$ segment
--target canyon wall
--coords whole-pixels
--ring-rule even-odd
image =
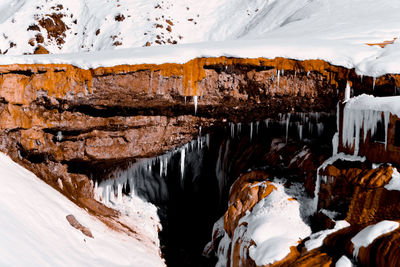
[[[271,59],[241,59],[221,57],[217,58],[196,58],[184,64],[140,65],[107,67],[85,70],[69,65],[9,65],[0,67],[0,149],[80,205],[87,206],[87,200],[92,198],[93,181],[101,181],[112,169],[123,167],[137,159],[158,155],[192,140],[203,128],[203,133],[228,122],[250,122],[274,116],[279,112],[318,111],[334,111],[348,81],[352,84],[354,92],[365,92],[373,89],[384,94],[392,93],[395,86],[400,86],[398,76],[388,75],[375,80],[370,77],[358,77],[354,71],[332,65],[320,60],[299,61],[281,58]]]

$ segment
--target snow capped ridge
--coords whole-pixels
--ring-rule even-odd
[[[252,58],[264,57],[269,58],[282,57],[301,60],[312,59],[321,59],[335,65],[356,69],[356,73],[376,77],[389,73],[400,73],[398,40],[384,48],[365,45],[392,40],[398,36],[400,7],[397,0],[384,0],[385,4],[371,0],[359,1],[285,0],[263,1],[224,0],[208,2],[206,6],[202,1],[141,0],[113,2],[108,0],[38,1],[28,0],[22,1],[4,0],[0,7],[0,51],[10,56],[32,53],[40,44],[52,53],[71,53],[101,51],[110,51],[102,53],[73,55],[59,55],[51,57],[1,57],[0,64],[23,63],[65,63],[87,68],[124,64],[161,63],[183,63],[198,57],[217,57],[222,56]],[[158,48],[139,48],[148,45]],[[181,47],[170,44],[187,44]],[[133,50],[120,50],[128,48]]]

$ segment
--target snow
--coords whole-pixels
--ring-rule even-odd
[[[240,245],[240,253],[243,254],[245,248],[249,246],[249,254],[258,266],[265,265],[281,260],[290,253],[290,247],[298,245],[298,242],[311,234],[311,229],[303,221],[300,214],[300,204],[295,200],[289,200],[290,196],[286,194],[283,185],[278,183],[272,183],[276,188],[265,198],[261,200],[254,206],[253,210],[241,218],[235,231],[232,238],[232,244],[235,244],[239,238],[243,241]],[[219,245],[225,251],[226,244]],[[254,241],[254,244],[250,246],[250,240]]]
[[[399,40],[383,48],[365,45],[368,43],[378,43],[398,37],[400,4],[397,0],[378,1],[374,0],[355,1],[339,0],[334,1],[318,0],[313,1],[305,0],[225,0],[208,2],[191,0],[166,0],[160,3],[156,0],[138,0],[134,1],[122,0],[117,3],[106,0],[73,0],[69,1],[3,0],[0,6],[0,48],[3,52],[8,49],[7,55],[1,57],[0,64],[23,63],[67,63],[84,68],[91,68],[124,64],[160,63],[184,63],[194,58],[206,56],[211,57],[226,56],[230,57],[251,58],[263,57],[268,58],[283,57],[301,60],[310,59],[324,59],[332,64],[356,69],[358,74],[377,77],[386,73],[400,73],[400,57]],[[41,18],[55,11],[50,8],[58,3],[63,3],[63,20],[69,28],[65,33],[64,43],[59,45],[47,37],[46,30],[42,29],[46,48],[53,53],[64,53],[58,55],[20,56],[24,53],[31,53],[33,48],[27,43],[38,32],[25,30],[32,24],[37,23],[34,17]],[[154,45],[157,39],[164,41],[168,39],[178,41],[180,45],[169,45],[150,47],[143,47],[148,40]],[[114,19],[117,14],[123,14],[126,19],[118,22]],[[171,33],[167,29],[167,20],[171,20],[173,24]],[[121,45],[116,47],[112,44],[116,41],[121,41]],[[10,48],[10,43],[16,43],[14,47]],[[81,53],[89,50],[93,53]],[[101,32],[96,35],[97,28]]]
[[[388,190],[395,190],[400,191],[400,174],[396,168],[393,168],[393,172],[392,177],[388,184],[383,187],[387,189]]]
[[[375,97],[370,95],[362,94],[362,95],[349,99],[346,103],[343,113],[343,128],[342,141],[345,146],[354,147],[354,155],[358,155],[362,129],[364,129],[363,141],[365,141],[369,131],[372,137],[377,129],[378,122],[382,121],[382,116],[385,127],[385,147],[387,147],[387,141],[388,127],[390,119],[390,113],[399,117],[400,117],[400,96],[384,97]]]
[[[355,236],[351,239],[352,244],[353,242],[354,248],[353,255],[355,258],[359,255],[358,254],[360,247],[367,247],[377,238],[382,235],[389,233],[393,231],[399,227],[399,223],[394,221],[391,221],[385,220],[376,224],[368,226],[361,231]]]
[[[33,174],[15,163],[7,156],[0,153],[0,169],[2,185],[0,189],[0,237],[0,265],[5,266],[146,266],[164,266],[156,248],[145,244],[126,234],[113,231],[96,218],[77,206],[61,194],[42,181]],[[80,223],[90,229],[94,238],[88,238],[69,224],[65,217],[72,213]]]
[[[335,227],[332,229],[323,230],[316,233],[314,233],[310,236],[310,240],[306,241],[305,244],[306,249],[309,251],[316,248],[321,247],[323,244],[324,239],[329,235],[333,233],[349,226],[351,225],[346,221],[344,220],[340,221],[336,221]]]
[[[340,259],[336,262],[335,267],[352,267],[353,265],[351,261],[347,257],[343,255]]]

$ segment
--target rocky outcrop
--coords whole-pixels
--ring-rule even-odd
[[[309,220],[315,231],[332,228],[335,224],[333,220],[344,219],[351,225],[340,230],[334,231],[324,239],[322,246],[308,251],[306,242],[309,238],[304,239],[297,247],[291,247],[291,252],[283,259],[267,266],[331,266],[344,255],[361,266],[398,266],[400,259],[398,255],[399,229],[379,236],[370,244],[360,248],[358,255],[354,254],[354,245],[351,239],[365,228],[385,220],[400,221],[400,215],[396,203],[399,203],[400,191],[390,190],[386,187],[393,178],[394,168],[389,165],[382,165],[376,168],[372,168],[370,163],[358,161],[353,162],[338,160],[320,170],[319,174],[322,178],[319,194],[318,213]],[[238,232],[239,227],[243,228],[240,232],[246,231],[247,225],[243,223],[239,226],[239,220],[245,214],[251,213],[254,206],[264,198],[273,190],[272,184],[260,190],[259,186],[269,180],[270,175],[262,171],[254,171],[241,176],[231,188],[229,204],[224,219],[224,231],[231,239],[234,233]],[[238,238],[229,248],[227,255],[233,255],[227,259],[227,266],[257,266],[249,255],[243,252],[242,240]],[[221,230],[215,232],[213,247],[217,247],[220,241],[219,253],[227,250],[225,238],[221,239]],[[285,151],[282,147],[275,151],[277,159],[281,155],[286,155]],[[272,144],[270,157],[275,148]],[[244,251],[248,251],[249,247],[246,247]],[[292,160],[292,165],[296,161]]]

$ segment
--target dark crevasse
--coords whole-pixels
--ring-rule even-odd
[[[280,114],[275,117],[252,123],[229,123],[224,127],[217,128],[206,134],[199,133],[199,137],[191,142],[173,151],[155,158],[138,160],[127,169],[114,171],[109,180],[105,180],[97,185],[104,187],[103,200],[109,201],[121,194],[128,194],[132,192],[156,205],[159,209],[159,215],[163,228],[159,235],[164,256],[168,266],[214,266],[216,262],[216,257],[206,257],[202,255],[204,247],[211,238],[213,224],[223,215],[226,209],[230,186],[240,174],[248,170],[268,165],[267,156],[271,149],[271,144],[277,137],[284,142],[294,142],[301,146],[304,144],[319,150],[330,150],[332,137],[336,129],[336,115],[329,113],[295,113],[291,114]],[[270,166],[271,170],[283,171],[279,166]],[[284,172],[278,175],[285,176]]]

